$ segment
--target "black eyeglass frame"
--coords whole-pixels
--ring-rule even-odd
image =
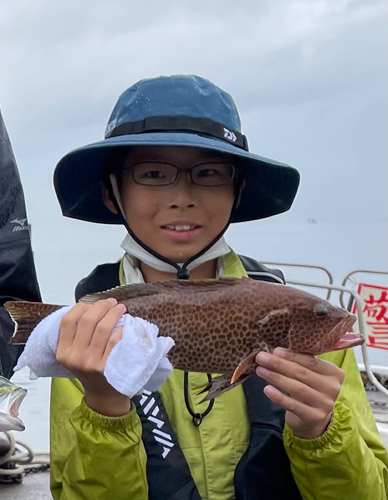
[[[192,184],[197,185],[204,187],[218,187],[227,185],[237,178],[239,174],[239,170],[231,163],[223,162],[217,162],[215,161],[211,162],[207,161],[196,164],[188,168],[180,168],[173,164],[168,162],[162,161],[143,161],[129,167],[121,168],[119,172],[131,172],[133,181],[140,185],[155,187],[163,187],[172,185],[177,181],[178,177],[181,172],[185,172],[189,175],[189,179]],[[148,164],[150,163],[155,164],[159,164],[168,165],[174,168],[176,172],[174,176],[172,181],[164,184],[156,184],[139,182],[135,177],[135,170],[138,165]],[[202,184],[194,181],[192,174],[192,170],[203,165],[221,165],[219,164],[226,165],[231,168],[231,174],[229,179],[221,184]]]

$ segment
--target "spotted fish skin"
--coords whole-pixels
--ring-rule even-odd
[[[131,315],[144,318],[158,326],[160,336],[171,336],[177,343],[168,356],[175,369],[211,373],[233,373],[241,361],[254,351],[267,350],[271,351],[277,347],[288,348],[298,352],[317,354],[330,351],[338,341],[351,327],[356,318],[348,312],[332,305],[323,299],[291,287],[248,279],[223,278],[218,280],[182,281],[164,282],[144,285],[149,287],[149,295],[124,297],[129,291],[136,292],[133,287],[142,285],[130,285],[82,298],[81,302],[91,303],[102,298],[114,297],[125,305]]]
[[[86,296],[79,301],[91,304],[99,300],[113,297],[126,306],[129,314],[146,319],[159,327],[159,335],[172,337],[176,344],[167,355],[174,368],[189,371],[226,374],[230,381],[238,366],[243,368],[238,372],[238,379],[251,372],[254,354],[262,350],[272,351],[275,347],[283,347],[298,352],[316,355],[329,351],[362,344],[362,338],[353,334],[352,338],[338,347],[338,341],[349,331],[355,320],[354,316],[322,299],[303,291],[287,286],[252,280],[248,278],[224,278],[216,280],[172,281],[122,286],[103,292]],[[14,317],[22,331],[13,337],[12,343],[25,343],[29,333],[23,326],[20,311],[27,309],[29,303],[12,302],[5,305]],[[41,311],[38,320],[35,312],[29,318],[29,329],[33,320],[37,323],[52,311],[55,306],[41,305],[47,307],[47,314]],[[9,305],[19,309],[19,317]]]

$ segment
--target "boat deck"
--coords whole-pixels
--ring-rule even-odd
[[[49,479],[50,473],[47,471],[27,475],[23,478],[23,482],[20,484],[0,484],[0,498],[3,500],[53,500],[49,488]]]

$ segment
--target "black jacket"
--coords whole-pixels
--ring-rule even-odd
[[[23,191],[14,156],[2,116],[0,111],[0,373],[10,379],[18,357],[22,351],[21,347],[11,346],[8,342],[14,331],[14,325],[3,305],[6,301],[15,300],[41,301],[32,254],[29,228],[26,213]]]

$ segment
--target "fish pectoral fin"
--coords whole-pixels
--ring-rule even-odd
[[[256,373],[255,372],[256,365],[255,362],[255,357],[259,352],[264,350],[269,351],[268,345],[264,342],[261,342],[259,346],[258,346],[239,363],[232,376],[229,374],[225,374],[217,377],[210,381],[204,389],[199,394],[209,391],[206,397],[201,402],[210,400],[222,394],[239,385]]]
[[[230,390],[239,385],[252,376],[254,372],[250,373],[245,373],[237,380],[231,385],[231,378],[230,374],[223,375],[215,378],[212,381],[210,389],[208,393],[204,399],[200,403],[212,400],[213,399]]]
[[[123,285],[101,292],[90,294],[83,297],[78,301],[85,303],[92,304],[100,300],[111,298],[115,298],[119,302],[125,300],[147,296],[170,293],[183,293],[185,290],[197,293],[204,292],[216,291],[222,288],[242,285],[246,278],[220,278],[218,279],[188,280],[173,280],[161,282]]]
[[[233,384],[238,380],[242,377],[241,376],[247,372],[255,369],[255,363],[254,361],[257,354],[262,350],[268,350],[268,348],[259,348],[254,350],[251,353],[241,361],[235,370],[230,381],[231,384]]]

